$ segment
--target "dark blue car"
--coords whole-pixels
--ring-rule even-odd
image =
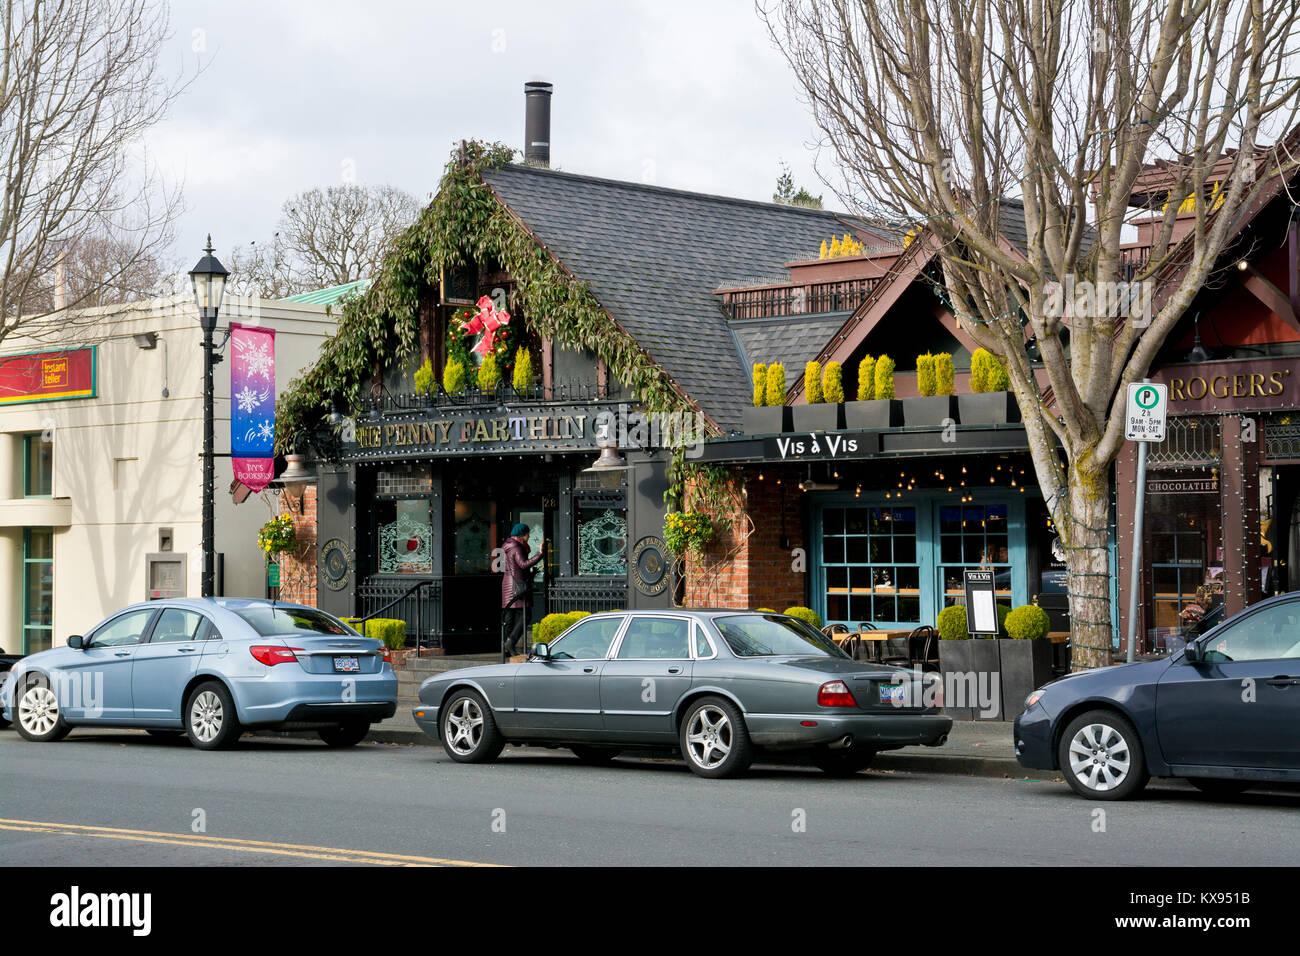
[[[1073,674],[1031,693],[1014,725],[1017,759],[1026,768],[1060,770],[1075,792],[1092,799],[1120,800],[1140,792],[1151,776],[1184,777],[1203,791],[1221,795],[1241,792],[1260,781],[1300,781],[1300,592],[1293,592],[1254,605],[1190,641],[1183,651],[1169,658]]]

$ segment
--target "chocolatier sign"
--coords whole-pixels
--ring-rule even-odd
[[[1300,384],[1297,380],[1295,359],[1244,360],[1171,367],[1152,374],[1152,381],[1167,384],[1169,388],[1169,410],[1171,414],[1195,412],[1224,411],[1300,407]]]
[[[86,398],[96,396],[95,347],[83,348],[5,356],[0,356],[0,405]]]

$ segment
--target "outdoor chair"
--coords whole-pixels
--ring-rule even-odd
[[[888,638],[884,643],[884,649],[881,662],[888,665],[911,666],[910,645],[910,637]]]
[[[912,666],[917,667],[923,671],[938,671],[939,667],[937,630],[933,626],[923,625],[913,630],[908,639]]]

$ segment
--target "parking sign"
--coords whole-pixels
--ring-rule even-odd
[[[1158,442],[1164,440],[1168,405],[1168,385],[1142,382],[1128,385],[1125,424],[1125,436],[1127,440],[1143,442]]]

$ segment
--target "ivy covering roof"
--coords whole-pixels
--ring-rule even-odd
[[[844,216],[833,212],[731,198],[520,165],[507,165],[485,171],[484,179],[502,201],[570,272],[587,284],[595,298],[689,397],[722,428],[739,427],[742,407],[751,403],[750,374],[713,290],[738,275],[783,275],[783,264],[833,234],[846,231]]]

